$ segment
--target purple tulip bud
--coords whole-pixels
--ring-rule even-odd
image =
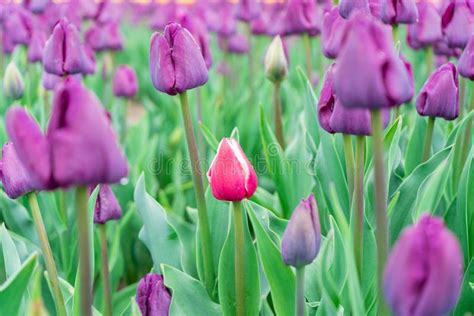
[[[458,57],[462,54],[462,50],[461,48],[457,48],[449,47],[447,41],[446,37],[444,37],[439,41],[434,43],[433,46],[433,50],[436,55],[442,55],[448,57]]]
[[[217,33],[222,36],[229,36],[237,31],[237,23],[235,17],[235,5],[229,2],[221,0],[214,4],[214,10],[208,10],[209,15],[207,20],[209,29],[212,31]]]
[[[304,33],[311,33],[311,35],[315,35],[320,31],[317,27],[316,5],[314,0],[288,0],[287,4],[280,17],[280,19],[275,22],[275,27],[281,26],[282,30],[276,33],[283,35],[288,35]]]
[[[339,8],[336,6],[324,15],[322,27],[321,41],[323,48],[323,52],[326,57],[331,59],[336,58],[340,48],[344,33],[344,26],[347,20],[341,17],[339,13]]]
[[[5,32],[11,40],[13,44],[21,44],[26,45],[29,43],[33,28],[33,18],[30,12],[21,7],[16,7],[10,11],[6,17],[4,28],[5,28]]]
[[[179,6],[173,1],[169,1],[169,2],[156,5],[155,11],[153,13],[150,19],[150,25],[151,29],[162,31],[168,23],[175,21],[176,17],[176,13]]]
[[[251,25],[252,33],[256,35],[265,35],[272,36],[276,35],[273,29],[275,22],[278,19],[283,8],[282,4],[278,3],[262,3],[263,8],[259,16],[251,21]]]
[[[23,96],[24,90],[24,85],[23,78],[14,61],[11,61],[6,67],[4,76],[3,81],[3,90],[5,95],[15,100],[19,99]]]
[[[165,28],[164,35],[156,33],[152,36],[150,48],[150,73],[152,81],[156,89],[171,95],[174,95],[196,87],[204,85],[208,79],[208,71],[199,46],[195,41],[190,32],[176,23],[170,23]]]
[[[113,79],[113,91],[115,96],[120,97],[133,98],[138,90],[138,82],[135,71],[133,68],[127,65],[119,65],[116,71],[115,75]]]
[[[138,284],[137,288],[136,301],[143,316],[168,316],[171,300],[171,294],[164,284],[163,278],[160,274],[154,273],[149,273],[142,278]]]
[[[435,43],[441,40],[443,36],[441,28],[441,17],[437,9],[434,4],[428,1],[424,1],[416,3],[419,14],[418,22],[408,25],[407,40],[409,45],[414,49],[418,49]]]
[[[236,14],[237,18],[243,21],[249,22],[259,16],[261,8],[259,2],[256,0],[240,0],[237,5]]]
[[[93,185],[97,183],[114,183],[127,175],[128,169],[126,160],[117,143],[116,136],[111,127],[107,116],[96,96],[89,91],[79,82],[73,78],[69,77],[56,86],[51,117],[49,123],[46,135],[42,133],[39,126],[24,108],[16,106],[10,108],[6,115],[6,130],[16,150],[20,160],[40,189],[54,189],[58,187],[68,187],[74,185]]]
[[[206,63],[208,70],[212,65],[212,53],[210,47],[209,38],[209,34],[204,20],[203,20],[196,15],[192,15],[188,13],[179,15],[177,20],[183,28],[187,29],[192,35],[200,47],[203,57]]]
[[[112,220],[120,219],[122,216],[122,210],[120,205],[114,193],[109,185],[100,185],[99,193],[98,193],[96,202],[94,210],[94,223],[99,224],[105,224],[107,221]]]
[[[345,25],[345,36],[338,55],[336,67],[334,73],[334,88],[342,104],[347,107],[378,108],[385,108],[401,104],[410,100],[413,95],[413,84],[406,66],[396,51],[392,39],[390,28],[369,15],[359,12],[352,15]],[[354,74],[359,74],[355,79]]]
[[[236,33],[228,37],[219,36],[218,39],[219,48],[224,51],[231,53],[238,54],[246,54],[248,51],[249,47],[249,43],[247,39],[244,35]]]
[[[463,271],[463,256],[456,236],[445,227],[442,219],[426,214],[419,219],[418,223],[406,228],[401,234],[389,255],[384,275],[384,292],[388,304],[396,315],[404,316],[413,315],[447,315],[455,306],[460,290]]]
[[[112,1],[108,0],[106,0],[99,3],[95,17],[95,21],[100,24],[106,24],[115,21],[119,21],[121,17],[121,11],[120,6]]]
[[[12,143],[8,143],[2,146],[2,157],[0,161],[0,176],[5,192],[10,198],[14,199],[24,194],[35,190],[32,179],[30,178],[29,174],[18,158]]]
[[[341,0],[339,4],[339,9],[340,15],[344,18],[348,19],[352,13],[354,13],[358,11],[362,11],[366,13],[370,13],[370,8],[368,0]]]
[[[381,19],[384,23],[391,24],[411,24],[416,22],[418,18],[418,10],[416,4],[414,0],[381,0]]]
[[[28,47],[28,53],[27,57],[29,62],[33,63],[37,62],[41,62],[43,57],[43,51],[46,40],[46,36],[45,33],[39,30],[34,30],[32,34]]]
[[[472,35],[458,62],[458,67],[457,67],[460,75],[471,80],[474,80],[474,35]]]
[[[88,45],[94,50],[98,52],[102,51],[109,50],[115,51],[122,50],[123,46],[123,40],[122,35],[120,31],[120,26],[118,22],[112,21],[101,25],[97,24],[91,26],[85,35],[85,40]]]
[[[295,267],[300,267],[312,263],[319,251],[321,240],[321,233],[318,210],[317,208],[316,201],[313,194],[310,194],[307,199],[303,199],[293,212],[283,235],[281,244],[283,260],[286,264]]]
[[[80,38],[79,32],[75,25],[69,23],[67,19],[62,18],[56,25],[53,30],[53,32],[45,45],[43,52],[43,61],[44,69],[48,72],[60,76],[71,74],[81,73],[85,71],[84,66],[85,53]]]
[[[330,133],[341,133],[355,135],[371,135],[371,117],[370,110],[357,108],[347,108],[343,106],[337,97],[333,89],[333,73],[335,64],[332,64],[326,73],[325,80],[320,95],[318,106],[318,117],[321,127]],[[388,109],[382,109],[384,128],[388,125],[390,118],[390,113]]]
[[[466,46],[469,39],[474,30],[474,17],[467,2],[469,0],[450,0],[449,4],[445,8],[442,15],[441,25],[444,33],[447,40],[448,46],[453,47],[463,48]]]
[[[457,118],[459,109],[459,98],[458,79],[456,67],[451,62],[443,65],[433,72],[424,84],[416,101],[416,107],[419,114],[423,116],[438,117],[442,117],[449,121]]]
[[[1,37],[2,43],[2,53],[4,53],[6,55],[10,55],[13,53],[15,46],[15,45],[12,40],[9,33],[4,32]]]

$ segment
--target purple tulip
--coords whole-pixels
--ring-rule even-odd
[[[50,3],[50,0],[23,0],[23,6],[28,10],[36,14],[41,13],[45,10],[46,6]]]
[[[455,306],[460,290],[463,271],[463,257],[457,237],[445,227],[442,219],[426,214],[419,219],[418,223],[406,228],[401,234],[389,255],[384,274],[384,290],[386,299],[394,314],[402,316],[447,315]]]
[[[208,24],[208,28],[212,31],[217,33],[222,36],[229,36],[237,31],[237,22],[235,16],[235,8],[234,4],[225,0],[220,0],[212,5],[213,7],[207,11],[207,16],[206,20]]]
[[[34,184],[27,171],[18,158],[12,143],[8,143],[2,146],[2,157],[0,161],[0,176],[5,192],[10,198],[14,199],[24,194],[35,190]]]
[[[243,21],[249,22],[255,19],[259,16],[261,8],[259,2],[256,0],[239,0],[238,4],[237,5],[236,14],[237,18]]]
[[[449,47],[445,36],[439,41],[434,43],[433,46],[433,50],[436,55],[440,55],[448,57],[458,57],[462,54],[462,50],[461,48],[457,48]]]
[[[138,90],[138,82],[136,74],[134,69],[127,65],[119,65],[116,71],[115,75],[113,79],[113,91],[115,96],[120,97],[133,98]]]
[[[169,1],[169,2],[156,5],[156,9],[150,19],[150,25],[151,29],[160,31],[164,29],[167,24],[175,21],[177,12],[178,6],[174,1]]]
[[[96,202],[94,210],[94,223],[99,224],[105,224],[107,221],[112,220],[120,219],[122,216],[122,210],[120,205],[114,193],[109,185],[100,185],[99,193],[98,193]]]
[[[75,185],[93,185],[97,183],[115,183],[128,174],[127,162],[117,143],[115,134],[111,127],[107,116],[96,96],[89,91],[79,82],[70,76],[61,83],[56,86],[51,116],[46,135],[42,132],[39,126],[24,108],[16,106],[10,108],[6,115],[6,130],[17,152],[19,159],[32,178],[37,189],[54,189],[58,187],[69,187]]]
[[[32,35],[28,46],[28,53],[27,57],[29,62],[33,63],[37,62],[41,62],[43,57],[43,51],[45,44],[46,40],[46,36],[44,32],[40,30],[36,30],[31,33],[33,34]]]
[[[154,273],[149,273],[142,278],[138,284],[137,288],[136,301],[143,316],[168,316],[171,300],[171,294],[164,284],[163,278],[160,274]]]
[[[179,15],[177,20],[183,28],[187,29],[192,35],[200,47],[203,57],[206,63],[208,70],[212,65],[212,53],[210,47],[209,33],[206,27],[205,21],[200,18],[196,15],[187,13]]]
[[[463,77],[471,79],[469,80],[474,80],[474,35],[472,35],[458,62],[458,64],[457,68],[459,72],[459,74]]]
[[[441,26],[441,17],[437,9],[434,4],[428,1],[424,1],[416,3],[419,14],[418,22],[408,25],[407,40],[409,45],[414,49],[418,49],[435,43],[441,40],[443,36]]]
[[[368,0],[341,0],[339,3],[339,11],[341,16],[347,19],[349,18],[351,14],[356,12],[358,11],[362,11],[366,13],[370,13],[370,8]]]
[[[341,17],[339,13],[339,8],[336,6],[324,15],[322,27],[321,40],[322,45],[323,49],[323,53],[326,57],[331,59],[336,58],[340,48],[344,33],[344,26],[347,20]]]
[[[307,199],[303,199],[293,212],[283,235],[281,244],[283,260],[285,264],[297,267],[305,266],[313,262],[319,252],[321,241],[321,232],[318,211],[316,201],[313,194],[310,194]]]
[[[441,25],[445,36],[447,40],[448,46],[453,47],[463,48],[466,46],[469,39],[474,30],[474,17],[469,7],[468,0],[450,0],[448,5],[445,8],[442,14],[442,18]]]
[[[97,8],[97,9],[95,17],[95,21],[100,24],[107,24],[111,22],[119,21],[121,17],[121,12],[119,4],[117,4],[112,1],[108,0],[103,0],[105,1],[100,2]]]
[[[53,30],[53,32],[45,45],[43,52],[43,61],[44,69],[49,73],[61,76],[85,72],[85,54],[83,46],[81,42],[79,32],[75,25],[69,23],[67,19],[61,19],[56,25]]]
[[[319,33],[320,29],[317,29],[316,12],[316,5],[314,0],[288,0],[286,5],[278,20],[274,22],[275,33],[281,35],[288,35],[304,33],[309,33],[312,35]]]
[[[459,98],[458,79],[456,67],[451,62],[443,65],[433,72],[427,80],[421,90],[416,102],[416,107],[419,114],[423,116],[438,117],[442,117],[449,121],[457,118],[459,109]]]
[[[195,41],[190,32],[176,23],[169,23],[165,29],[164,34],[156,33],[152,36],[150,48],[150,72],[152,81],[156,89],[171,95],[174,95],[196,87],[204,85],[208,79],[208,71],[199,46]]]
[[[418,18],[418,10],[416,4],[414,0],[381,0],[381,19],[384,23],[391,24],[411,24],[416,22]]]
[[[264,35],[273,36],[279,34],[275,34],[273,24],[275,24],[275,20],[279,18],[281,12],[284,8],[282,3],[262,3],[262,9],[260,15],[256,18],[251,21],[251,29],[253,34],[258,35]]]
[[[96,24],[91,26],[85,35],[85,41],[93,50],[98,52],[102,51],[109,50],[115,51],[122,50],[123,46],[123,40],[122,35],[120,31],[120,26],[118,22],[113,21],[103,24]]]
[[[85,52],[84,59],[84,66],[83,73],[89,75],[93,75],[96,71],[96,64],[95,53],[94,51],[89,45],[85,44],[84,47],[84,54]]]
[[[401,104],[410,100],[413,94],[413,84],[406,66],[396,51],[391,37],[390,28],[369,15],[360,12],[352,15],[346,24],[344,40],[340,49],[334,74],[334,88],[342,104],[347,107],[378,108],[385,108]]]
[[[11,39],[11,38],[8,33],[4,32],[1,37],[2,43],[2,53],[6,54],[4,55],[9,55],[13,53],[15,46],[15,45]]]
[[[369,109],[347,108],[342,105],[335,93],[333,89],[333,73],[335,64],[332,64],[326,73],[326,75],[320,95],[318,106],[318,117],[321,127],[329,133],[341,133],[355,135],[371,135],[371,115]],[[383,113],[384,128],[388,125],[390,118],[390,112],[384,108]]]
[[[4,33],[8,35],[13,44],[19,44],[28,45],[30,40],[33,29],[33,18],[30,12],[21,7],[15,7],[7,12],[4,28],[5,32]]]
[[[247,39],[244,35],[236,33],[228,37],[219,36],[218,39],[219,48],[227,52],[237,54],[245,54],[248,52],[249,48],[249,43]]]

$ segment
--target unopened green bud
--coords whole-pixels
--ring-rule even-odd
[[[268,79],[274,82],[280,82],[286,77],[288,70],[287,60],[284,49],[282,41],[280,36],[276,36],[268,47],[264,62],[265,69],[265,73]]]
[[[14,99],[18,99],[22,97],[24,90],[24,86],[23,79],[15,63],[12,61],[7,65],[4,76],[3,88],[5,95]]]

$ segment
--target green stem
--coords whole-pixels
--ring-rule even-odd
[[[427,75],[428,77],[431,73],[433,66],[433,51],[432,46],[428,46],[425,50],[425,57],[427,69]]]
[[[198,225],[199,225],[198,229],[200,234],[202,256],[204,264],[204,283],[209,294],[211,297],[214,286],[214,279],[213,260],[211,244],[211,238],[207,213],[203,182],[202,177],[201,166],[195,138],[193,128],[192,120],[189,108],[187,94],[184,92],[179,95],[180,99],[184,125],[185,129],[188,148],[192,170],[193,179],[195,190],[195,195],[197,206],[199,222]]]
[[[36,227],[40,242],[49,279],[53,297],[56,309],[57,315],[61,316],[65,316],[67,315],[63,297],[61,291],[59,283],[59,279],[54,259],[42,217],[35,192],[33,192],[28,194],[28,198],[34,222]]]
[[[460,76],[459,79],[459,120],[463,119],[465,106],[466,84],[466,79]]]
[[[301,266],[301,267],[296,268],[296,311],[295,315],[298,316],[304,316],[305,314],[305,303],[304,286],[305,270],[305,266]]]
[[[373,146],[374,170],[375,202],[376,224],[377,263],[378,261],[378,315],[388,315],[388,309],[384,300],[383,293],[383,273],[388,251],[388,235],[387,214],[386,210],[387,204],[387,193],[386,191],[387,185],[385,177],[384,154],[383,135],[383,129],[381,113],[381,109],[374,109],[372,112],[372,128]]]
[[[276,137],[279,143],[283,150],[285,149],[285,143],[284,139],[283,126],[282,109],[281,104],[280,87],[281,83],[279,82],[275,82],[274,85],[274,107],[275,107],[274,111],[275,131]]]
[[[358,135],[356,139],[356,156],[355,177],[354,200],[355,209],[354,240],[354,248],[356,263],[359,275],[359,280],[363,279],[362,278],[363,254],[363,237],[364,215],[364,176],[365,142],[365,136]]]
[[[197,100],[196,113],[198,125],[199,124],[203,122],[202,103],[202,99],[201,88],[197,88],[196,91],[196,98]],[[199,156],[204,160],[202,161],[206,161],[206,146],[202,132],[198,132],[197,139],[199,152]]]
[[[306,66],[306,74],[308,78],[310,81],[311,83],[312,77],[312,62],[311,57],[312,52],[310,38],[308,34],[308,33],[305,32],[303,35],[304,44],[305,46]]]
[[[103,286],[104,303],[103,310],[103,316],[112,316],[112,304],[110,282],[109,267],[108,262],[107,241],[106,228],[105,224],[99,224],[99,233],[101,252],[101,267]]]
[[[79,246],[79,258],[80,280],[81,316],[92,316],[92,295],[91,272],[90,234],[90,231],[88,215],[88,197],[87,188],[84,186],[79,186],[76,190],[76,203],[77,223]]]
[[[234,223],[235,245],[234,259],[235,263],[235,282],[236,304],[236,316],[245,316],[245,278],[244,253],[245,255],[244,246],[244,228],[243,224],[244,220],[244,215],[242,207],[242,203],[239,201],[235,201],[231,204],[233,204],[234,214],[233,213]]]
[[[435,117],[429,117],[428,120],[426,129],[425,134],[424,146],[423,153],[423,162],[427,161],[430,158],[432,143],[433,134],[435,121]]]
[[[392,27],[392,30],[393,40],[395,44],[395,46],[398,42],[398,28],[399,28],[398,24],[394,24]]]
[[[344,152],[346,164],[346,170],[348,185],[349,195],[351,201],[353,196],[354,190],[354,160],[353,147],[352,142],[351,135],[345,134],[343,134]]]
[[[249,104],[253,107],[254,87],[254,80],[255,82],[254,73],[254,61],[252,48],[252,37],[251,24],[249,23],[245,23],[247,24],[247,28],[248,40],[249,46],[247,56],[248,54],[248,81],[250,92]]]

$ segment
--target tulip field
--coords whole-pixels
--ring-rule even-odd
[[[154,1],[70,0],[5,0],[0,3],[0,181],[0,316],[22,315],[94,316],[98,315],[189,316],[303,316],[323,315],[474,316],[474,0],[158,0]]]

